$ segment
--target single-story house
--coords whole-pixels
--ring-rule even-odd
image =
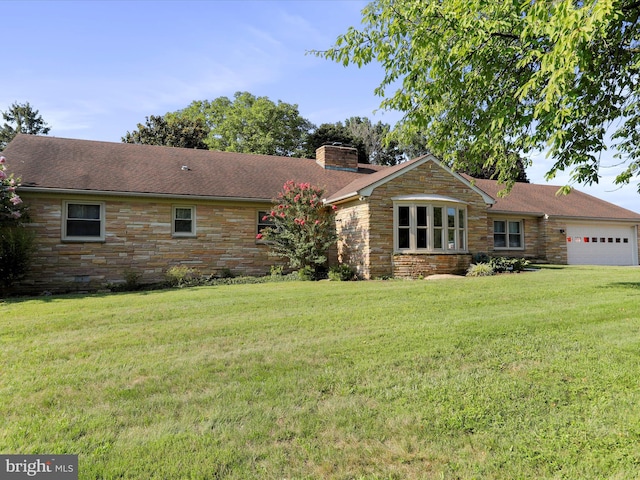
[[[429,154],[392,167],[358,164],[355,148],[329,144],[318,149],[316,159],[307,159],[70,139],[18,134],[3,153],[12,172],[23,180],[19,193],[30,209],[30,227],[36,231],[36,249],[30,273],[21,287],[35,291],[62,291],[97,288],[124,280],[128,272],[135,272],[143,283],[161,281],[170,267],[184,264],[211,275],[228,270],[236,274],[265,275],[279,260],[268,255],[269,246],[255,237],[264,225],[262,218],[286,181],[307,182],[326,190],[325,203],[336,206],[336,229],[340,239],[330,261],[349,264],[364,278],[429,276],[438,273],[463,272],[472,262],[474,254],[516,256],[552,263],[638,265],[640,215],[575,190],[567,196],[556,196],[557,187],[517,183],[508,197],[498,198],[501,186],[490,180],[476,180],[455,173]]]

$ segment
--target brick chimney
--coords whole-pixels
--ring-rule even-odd
[[[316,150],[316,162],[325,169],[352,171],[358,171],[358,153],[356,148],[344,146],[340,144],[334,144],[332,145],[323,145]]]

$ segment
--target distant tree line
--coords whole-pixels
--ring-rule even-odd
[[[160,116],[152,115],[146,118],[144,124],[139,123],[136,129],[125,134],[121,141],[129,143],[159,145],[179,147],[307,158],[313,158],[317,148],[328,143],[339,143],[356,147],[360,163],[382,165],[395,165],[409,159],[428,153],[425,137],[417,135],[401,143],[394,138],[392,127],[380,121],[376,123],[365,117],[353,117],[333,123],[324,123],[318,126],[301,116],[297,105],[280,101],[274,102],[267,97],[257,97],[248,92],[238,92],[231,98],[223,96],[215,99],[194,101],[186,108]],[[495,172],[494,166],[486,166],[482,159],[477,159],[457,171],[481,178],[490,178]],[[527,181],[524,161],[518,158],[518,181]]]

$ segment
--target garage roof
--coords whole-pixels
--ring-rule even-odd
[[[498,196],[498,192],[504,189],[504,185],[492,180],[476,179],[474,184],[497,201],[491,208],[492,212],[544,215],[560,217],[592,218],[618,220],[629,220],[640,221],[640,214],[605,201],[574,189],[568,195],[556,194],[561,187],[557,186],[526,183],[515,183],[512,190],[507,196],[502,198]]]

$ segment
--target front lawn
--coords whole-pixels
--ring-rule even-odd
[[[0,453],[79,454],[80,479],[140,479],[425,478],[498,479],[567,478],[571,479],[636,478],[640,467],[640,268],[559,267],[521,274],[428,281],[297,282],[223,286],[120,294],[9,299],[0,304]]]

